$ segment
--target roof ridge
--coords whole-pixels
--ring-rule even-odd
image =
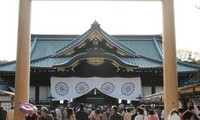
[[[146,59],[148,59],[152,61],[154,61],[158,63],[162,63],[163,65],[163,61],[161,60],[154,59],[140,54],[135,52],[128,47],[126,46],[118,40],[112,36],[108,34],[108,35],[112,37],[117,41],[127,48],[134,52],[134,56],[136,53],[137,57],[142,57]],[[106,32],[102,30],[102,31],[106,33]]]
[[[31,60],[30,59],[30,63],[33,63],[38,61],[41,60],[49,58],[51,58],[52,55],[48,55],[43,57],[42,57]]]
[[[73,46],[72,45],[77,43],[77,40],[79,42],[83,40],[82,38],[82,40],[79,38],[88,36],[88,34],[92,32],[92,28],[91,28],[85,32],[81,35],[80,35],[73,40],[69,43],[55,52],[56,53],[51,54],[54,55],[52,54],[56,55],[60,54],[69,49],[72,49],[67,47],[69,46]],[[75,43],[75,41],[76,41],[76,42]],[[67,48],[68,48],[68,49],[67,50]]]
[[[91,28],[84,33],[73,40],[68,44],[63,47],[55,52],[56,53],[53,53],[55,56],[64,52],[67,50],[72,49],[74,46],[75,45],[81,41],[86,40],[84,39],[88,37],[88,35],[89,35],[96,30],[100,34],[105,38],[107,38],[108,41],[112,44],[117,46],[121,49],[130,54],[134,56],[137,56],[136,52],[132,50],[128,47],[126,46],[120,41],[111,35],[110,35],[104,31],[104,30],[100,28],[100,23],[99,25],[97,21],[95,21],[91,26]],[[116,41],[116,45],[115,43]],[[123,47],[120,47],[121,46]]]
[[[141,57],[145,59],[147,59],[151,61],[155,61],[155,62],[163,64],[163,61],[161,60],[151,58],[140,54],[139,53],[140,57]]]
[[[112,44],[117,46],[121,49],[130,54],[133,56],[143,56],[143,55],[137,53],[125,45],[119,40],[114,37],[115,36],[110,35],[102,29],[101,28],[97,21],[93,21],[95,22],[92,25],[91,23],[91,28],[81,35],[80,35],[69,43],[70,44],[65,45],[65,46],[58,50],[54,53],[51,55],[55,55],[55,56],[64,52],[67,50],[72,49],[74,45],[75,45],[79,42],[84,40],[89,35],[96,30],[98,32]],[[84,38],[80,38],[83,36],[84,36]],[[145,56],[147,59],[148,57]],[[154,60],[156,59],[151,59]]]
[[[157,40],[154,36],[153,38],[154,44],[156,48],[161,59],[163,59],[163,52],[162,54],[161,50],[158,45]]]
[[[3,66],[4,66],[11,63],[15,63],[17,61],[15,60],[11,60],[13,61],[9,61],[4,63],[0,63],[0,67]]]
[[[104,29],[99,28],[100,30],[100,34],[101,32],[101,31],[108,36],[109,36],[116,42],[121,45],[125,48],[129,50],[130,51],[126,51],[126,49],[125,51],[135,56],[137,56],[136,52],[132,50],[128,47],[126,46],[120,41],[111,35],[110,35],[103,30]],[[114,41],[110,40],[111,43],[118,46],[117,44],[116,44],[112,42]],[[108,38],[107,38],[108,40],[110,39]],[[123,50],[124,50],[124,49],[120,48]],[[104,37],[106,37],[105,35]],[[130,52],[131,52],[132,53],[130,53]]]
[[[38,41],[37,37],[38,36],[36,36],[33,41],[32,45],[31,46],[31,51],[30,56],[32,54],[37,43],[37,39]]]

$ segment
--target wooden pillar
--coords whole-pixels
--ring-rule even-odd
[[[156,88],[155,83],[152,83],[151,88],[151,94],[157,93],[156,92]]]
[[[17,108],[20,103],[29,102],[29,96],[30,70],[30,25],[31,7],[31,0],[20,0],[19,3],[19,12],[18,31],[17,52],[16,66],[15,85],[15,104],[14,111],[15,109],[14,115],[14,119],[17,120],[25,120],[25,115],[19,111],[18,110]]]
[[[38,104],[39,104],[39,87],[40,87],[37,83],[35,86],[35,103]]]
[[[163,61],[164,69],[163,67],[164,77],[164,97],[165,113],[166,119],[172,109],[178,107],[178,89],[177,72],[176,53],[175,34],[174,15],[174,1],[172,0],[163,0],[163,33],[164,57]]]
[[[157,93],[156,92],[156,79],[154,74],[151,79],[152,79],[151,86],[151,94]]]

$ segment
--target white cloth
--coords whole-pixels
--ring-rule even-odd
[[[136,120],[147,120],[147,118],[143,115],[140,114],[138,115],[133,119]]]
[[[130,112],[126,112],[124,115],[124,120],[131,120],[131,116],[134,115]]]
[[[88,115],[89,118],[90,120],[95,113],[95,110],[91,110],[89,117]]]
[[[141,93],[141,80],[139,77],[129,78],[120,78],[116,77],[112,78],[103,78],[97,77],[83,78],[73,77],[67,78],[51,77],[51,95],[56,98],[52,100],[58,101],[56,100],[68,100],[76,98],[88,93],[89,92],[94,89],[97,89],[103,93],[107,95],[118,99],[129,100],[133,100],[138,101],[138,99],[136,99]]]
[[[200,115],[199,117],[200,113],[200,112],[198,108],[197,107],[196,103],[193,101],[194,109],[195,109],[195,113],[200,120]]]
[[[55,113],[56,111],[56,119],[58,120],[62,120],[62,112],[60,108],[56,108]]]
[[[161,118],[164,119],[165,118],[165,114],[163,109],[161,113]]]
[[[168,116],[168,119],[166,120],[181,120],[179,114],[178,116],[175,112],[172,116]]]
[[[145,108],[144,110],[144,114],[147,118],[148,114],[146,110]]]

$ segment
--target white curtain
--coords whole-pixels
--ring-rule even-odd
[[[83,78],[73,77],[67,78],[51,77],[51,95],[56,98],[53,100],[68,100],[73,99],[88,93],[89,92],[95,88],[107,95],[118,99],[139,101],[138,100],[137,98],[141,93],[141,81],[139,77],[129,78],[120,78],[116,77],[112,78],[105,78],[95,77]]]

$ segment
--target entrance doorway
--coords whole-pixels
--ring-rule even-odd
[[[87,97],[86,100],[88,103],[100,104],[104,104],[104,97],[99,97],[93,96],[95,97]]]
[[[89,104],[102,105],[111,105],[118,104],[118,99],[111,97],[107,95],[106,95],[98,90],[97,89],[93,89],[93,90],[86,94],[82,96],[75,99],[74,100],[75,105],[77,103],[85,103]]]

